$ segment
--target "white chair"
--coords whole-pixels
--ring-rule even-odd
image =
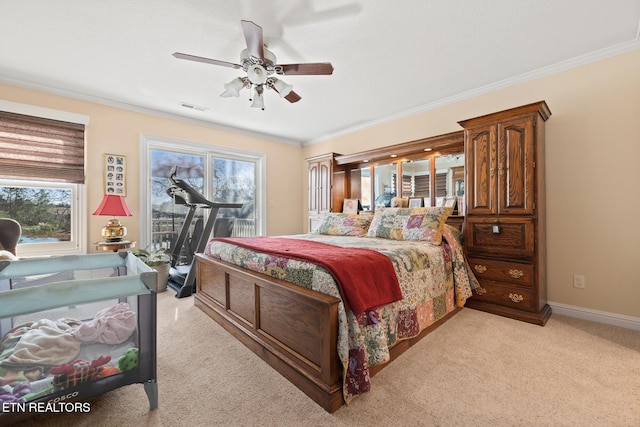
[[[6,218],[0,218],[0,250],[5,250],[10,252],[14,255],[16,255],[16,248],[21,236],[21,228],[20,224],[16,221],[12,219]]]

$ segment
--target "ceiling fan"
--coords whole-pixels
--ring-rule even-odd
[[[332,64],[327,62],[321,63],[278,64],[275,55],[264,46],[262,27],[251,21],[241,20],[242,27],[247,47],[241,51],[239,64],[191,55],[178,52],[172,53],[175,58],[240,69],[241,68],[247,73],[247,77],[239,77],[224,85],[225,91],[220,95],[224,97],[239,96],[239,92],[244,88],[255,88],[251,106],[264,110],[264,103],[263,99],[264,87],[271,89],[293,104],[302,98],[292,90],[292,86],[277,78],[273,75],[330,75],[334,72]]]

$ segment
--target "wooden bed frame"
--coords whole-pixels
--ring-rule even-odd
[[[194,296],[195,304],[208,315],[327,411],[334,412],[343,405],[341,364],[337,354],[338,309],[339,299],[262,274],[247,270],[223,261],[211,259],[201,254],[196,254],[196,292]],[[426,329],[418,337],[397,342],[391,349],[391,361],[397,357],[459,311],[457,308]],[[369,368],[372,376],[388,364],[381,364]]]

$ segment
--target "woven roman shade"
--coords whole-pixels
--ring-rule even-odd
[[[405,197],[408,196],[413,196],[412,186],[412,176],[408,175],[403,175],[402,178],[402,188],[401,195]]]
[[[415,186],[414,193],[415,197],[430,197],[430,175],[419,175],[414,178],[415,182]]]
[[[436,197],[443,197],[447,196],[447,181],[446,183],[447,178],[447,174],[448,173],[445,172],[441,173],[437,173],[436,175],[436,179],[435,184],[436,188],[435,191]]]
[[[85,125],[7,112],[0,110],[0,178],[38,180],[75,183],[84,183],[84,139]]]

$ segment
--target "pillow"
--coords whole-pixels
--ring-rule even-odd
[[[365,215],[338,213],[327,213],[313,233],[320,234],[342,236],[365,236],[372,220],[372,215]]]
[[[446,220],[452,211],[452,207],[421,207],[417,208],[388,208],[376,210],[375,214],[368,231],[367,236],[397,240],[416,240],[425,241],[434,245],[440,245],[442,240],[442,229]]]

